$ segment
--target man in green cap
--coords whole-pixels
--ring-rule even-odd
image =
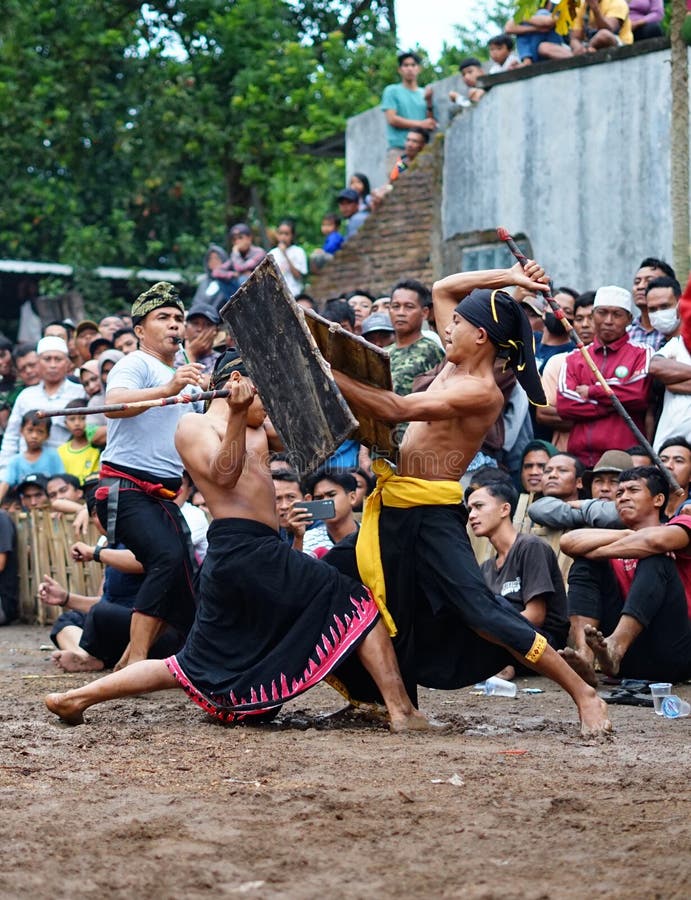
[[[191,409],[192,405],[172,405],[148,410],[134,409],[109,414],[106,448],[103,453],[99,487],[96,494],[98,515],[111,543],[121,543],[131,550],[144,567],[145,577],[137,594],[131,624],[130,643],[117,668],[148,657],[148,651],[166,622],[185,636],[194,618],[193,563],[188,530],[174,499],[180,487],[183,465],[173,443],[178,420]],[[202,379],[202,367],[194,362],[174,368],[174,359],[184,333],[184,306],[174,286],[167,282],[159,282],[140,295],[132,305],[133,326],[140,348],[118,362],[107,377],[106,400],[107,404],[129,403],[175,396],[189,386],[198,387]]]

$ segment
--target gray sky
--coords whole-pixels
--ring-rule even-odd
[[[440,54],[443,42],[453,43],[455,35],[453,24],[467,24],[474,9],[480,4],[479,0],[423,0],[396,0],[396,9],[399,46],[404,49],[418,44],[428,51],[432,61],[436,63]]]

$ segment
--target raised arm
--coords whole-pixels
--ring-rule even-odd
[[[435,321],[438,334],[443,337],[452,320],[454,309],[463,298],[476,289],[501,289],[512,286],[521,286],[531,291],[543,291],[547,289],[549,280],[540,266],[531,260],[524,271],[519,262],[509,269],[499,269],[457,273],[435,282],[432,293]]]

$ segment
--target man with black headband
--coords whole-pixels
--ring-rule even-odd
[[[204,710],[224,722],[251,721],[276,714],[282,703],[304,692],[334,671],[354,651],[377,685],[387,705],[392,731],[428,730],[433,726],[415,709],[405,691],[391,643],[369,590],[331,566],[295,551],[279,537],[273,483],[268,466],[269,436],[263,408],[235,350],[221,356],[212,379],[212,387],[229,387],[229,398],[212,400],[206,415],[188,415],[179,422],[175,443],[194,482],[202,490],[214,519],[208,532],[209,546],[201,576],[197,617],[182,651],[166,660],[145,660],[76,690],[47,696],[48,709],[72,724],[80,723],[84,709],[100,701],[179,686]]]
[[[456,274],[437,282],[433,291],[435,317],[440,334],[446,335],[446,365],[425,392],[402,397],[356,381],[337,371],[333,375],[356,415],[361,411],[389,422],[411,421],[400,451],[397,471],[382,459],[372,465],[379,478],[376,490],[368,497],[356,548],[359,575],[372,590],[391,632],[407,690],[413,697],[416,683],[440,689],[455,689],[491,675],[513,660],[508,653],[558,682],[576,701],[584,734],[609,729],[605,705],[585,682],[569,669],[540,632],[485,586],[467,537],[465,512],[459,480],[503,406],[503,399],[492,370],[497,356],[506,358],[533,404],[545,402],[534,358],[532,333],[526,315],[503,289],[516,284],[533,291],[544,290],[547,280],[543,270],[532,261],[527,267]]]
[[[174,445],[174,435],[179,419],[191,409],[183,404],[146,411],[137,409],[108,414],[107,446],[102,456],[97,511],[110,543],[121,542],[131,550],[144,567],[145,578],[138,592],[131,623],[131,644],[118,665],[146,659],[148,651],[166,622],[184,634],[190,628],[194,614],[194,599],[192,587],[193,559],[189,545],[189,532],[174,498],[181,485],[182,463]],[[140,348],[117,362],[108,377],[106,403],[133,402],[175,396],[189,385],[198,387],[202,378],[202,366],[188,363],[174,370],[174,359],[184,332],[184,305],[172,284],[160,281],[138,297],[132,306],[133,324]]]

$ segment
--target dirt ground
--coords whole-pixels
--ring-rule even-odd
[[[450,693],[422,690],[421,707],[454,724],[450,735],[392,737],[382,726],[359,722],[329,723],[320,718],[342,706],[336,694],[324,685],[285,708],[275,724],[252,728],[215,725],[179,691],[127,700],[89,710],[85,727],[60,726],[43,707],[42,695],[81,684],[91,676],[58,674],[49,660],[47,629],[17,625],[0,629],[0,696],[1,898],[208,898],[244,895],[253,898],[583,898],[588,897],[689,898],[691,869],[691,718],[670,722],[647,708],[611,707],[616,736],[604,743],[585,741],[578,737],[575,712],[567,696],[545,679],[519,679],[519,687],[542,687],[543,695],[518,694],[516,700],[476,696],[471,689]],[[691,685],[682,685],[676,692],[691,700]]]

